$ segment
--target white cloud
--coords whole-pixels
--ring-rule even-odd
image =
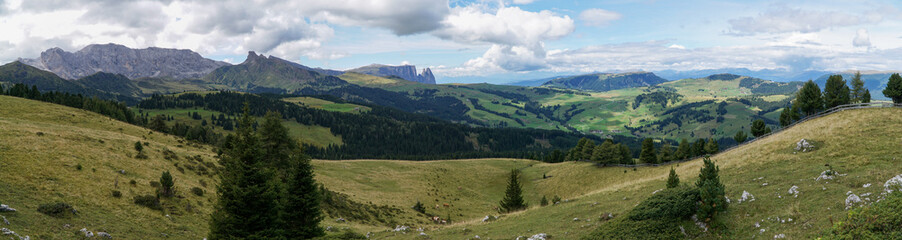
[[[439,28],[441,22],[450,11],[448,0],[306,0],[308,1],[298,1],[297,9],[301,9],[301,13],[312,16],[313,19],[326,21],[343,25],[362,26],[385,28],[398,35],[406,35],[427,32]]]
[[[870,47],[871,45],[869,34],[867,29],[861,28],[856,33],[854,38],[853,39],[853,46],[858,47]]]
[[[622,14],[615,12],[602,9],[593,8],[585,10],[580,13],[579,18],[585,25],[592,26],[602,27],[606,26],[611,22],[622,18]]]
[[[529,4],[535,1],[536,0],[513,0],[512,3],[517,4],[521,4],[521,5],[525,4]]]
[[[731,27],[731,34],[742,35],[746,35],[766,33],[782,33],[797,32],[806,33],[815,32],[834,27],[854,26],[859,24],[880,22],[884,18],[879,14],[870,14],[866,16],[855,15],[844,12],[834,11],[811,11],[781,6],[772,8],[754,17],[745,17],[727,20]]]

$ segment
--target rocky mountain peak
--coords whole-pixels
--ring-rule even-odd
[[[431,69],[426,68],[419,75],[417,72],[416,66],[412,65],[391,66],[379,64],[372,64],[366,66],[354,69],[348,71],[383,77],[396,76],[409,81],[430,84],[435,84],[435,79]]]
[[[114,44],[93,44],[73,53],[59,48],[52,48],[42,52],[40,57],[35,59],[20,59],[20,61],[43,70],[50,71],[65,79],[78,79],[99,72],[104,72],[120,74],[132,79],[146,77],[165,77],[178,79],[193,78],[198,78],[218,68],[230,64],[204,58],[199,54],[190,50],[158,48],[132,49],[122,45]]]

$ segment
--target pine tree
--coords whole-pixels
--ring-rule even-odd
[[[899,73],[893,73],[890,77],[886,87],[883,91],[884,96],[891,99],[895,103],[902,103],[902,76],[899,75]]]
[[[672,147],[669,143],[663,143],[661,147],[659,153],[659,162],[663,163],[665,162],[669,162],[674,160],[673,148]]]
[[[608,139],[601,144],[596,147],[597,152],[595,153],[598,157],[597,161],[604,164],[620,162],[618,161],[619,155],[619,148],[614,144],[612,140]]]
[[[760,119],[756,119],[758,120],[753,121],[751,128],[751,132],[754,137],[759,137],[769,132],[765,122]]]
[[[719,146],[716,140],[710,139],[709,139],[706,144],[705,147],[705,152],[708,154],[716,154],[718,151],[719,153]]]
[[[166,171],[161,174],[160,181],[161,189],[160,187],[160,192],[162,196],[168,197],[172,197],[174,193],[173,189],[174,185],[174,182],[172,176],[169,171]]]
[[[864,100],[865,91],[868,90],[864,86],[865,82],[862,80],[860,71],[856,72],[850,82],[852,86],[850,99],[852,103],[865,103]]]
[[[666,188],[675,188],[679,186],[679,183],[680,181],[678,176],[673,168],[672,167],[668,178],[666,184]]]
[[[810,80],[804,84],[797,94],[796,100],[799,104],[801,112],[807,116],[815,114],[822,110],[824,106],[824,101],[821,92],[820,88],[811,80]]]
[[[587,138],[584,144],[580,150],[580,159],[578,160],[590,160],[594,151],[596,146],[594,141]]]
[[[850,102],[850,92],[849,88],[846,84],[846,80],[843,80],[842,75],[831,75],[828,79],[825,85],[824,92],[824,103],[826,109],[832,108],[840,105],[849,104]]]
[[[155,131],[162,132],[168,132],[168,128],[165,122],[166,118],[162,115],[156,115],[151,121],[148,125],[148,128]]]
[[[543,195],[540,201],[540,205],[542,206],[546,206],[548,205],[548,201],[546,197],[546,196]]]
[[[706,143],[705,139],[697,139],[697,140],[694,144],[693,148],[692,149],[693,156],[701,156],[705,154],[704,145],[705,147]]]
[[[687,159],[691,157],[691,147],[689,142],[687,139],[683,138],[679,144],[676,152],[676,156],[678,160],[682,160]]]
[[[740,132],[739,130],[735,136],[734,135],[734,140],[738,143],[742,143],[746,141],[748,137],[746,133],[744,131],[740,130]]]
[[[218,198],[211,217],[209,239],[256,239],[277,238],[283,234],[281,230],[279,198],[279,185],[271,171],[266,167],[260,142],[253,130],[254,119],[250,115],[249,107],[245,103],[244,110],[236,135],[229,135],[226,142],[223,146],[223,152],[221,160],[220,183],[217,187]]]
[[[870,103],[871,101],[871,96],[868,89],[865,89],[865,91],[861,98],[861,103]]]
[[[792,112],[791,114],[792,108],[790,107],[785,107],[781,112],[779,119],[781,126],[781,127],[785,127],[791,125],[793,121],[792,116]]]
[[[700,193],[700,203],[697,214],[705,222],[711,222],[718,213],[726,210],[727,206],[725,199],[725,188],[718,176],[719,169],[711,159],[706,156],[703,161],[703,166],[700,172],[696,185],[699,189]]]
[[[631,151],[627,145],[623,144],[617,144],[619,145],[620,153],[620,164],[634,164],[635,162]]]
[[[507,189],[505,193],[505,197],[500,203],[500,210],[507,213],[525,209],[527,206],[523,199],[522,194],[522,188],[520,184],[519,179],[520,171],[515,169],[511,171]]]
[[[647,139],[643,140],[642,146],[640,154],[640,158],[639,160],[643,163],[658,163],[657,160],[657,155],[656,151],[654,147],[654,140],[650,138],[645,138]]]

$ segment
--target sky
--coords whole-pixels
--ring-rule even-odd
[[[374,63],[393,65],[408,64],[431,68],[439,82],[486,82],[497,83],[579,73],[671,70],[680,71],[728,68],[768,69],[790,72],[864,70],[890,71],[902,68],[902,0],[782,0],[778,1],[650,0],[567,1],[529,0],[235,0],[0,0],[0,62],[10,62],[20,58],[36,58],[42,51],[55,47],[74,52],[90,44],[116,43],[133,48],[160,47],[193,50],[208,58],[234,63],[243,62],[249,50],[278,57],[308,66],[344,70]]]

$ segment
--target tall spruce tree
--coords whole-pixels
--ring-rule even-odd
[[[752,122],[751,130],[750,130],[753,136],[757,138],[769,132],[768,127],[767,127],[765,122],[761,119],[756,119],[756,120]]]
[[[867,90],[864,86],[865,83],[862,78],[860,71],[857,71],[850,81],[851,87],[852,85],[851,91],[851,95],[850,97],[851,103],[867,103],[864,100],[865,91]]]
[[[647,138],[642,142],[642,146],[639,159],[642,163],[658,163],[657,154],[654,145],[654,140],[651,138]]]
[[[669,176],[666,183],[666,188],[675,188],[679,186],[679,183],[680,181],[678,176],[673,168],[671,168]]]
[[[253,129],[254,119],[250,115],[249,107],[245,103],[244,110],[236,135],[227,137],[228,142],[223,145],[223,153],[221,158],[220,183],[217,187],[218,199],[214,206],[214,211],[211,217],[209,239],[268,239],[279,238],[285,234],[281,229],[283,225],[280,218],[281,211],[279,201],[280,194],[278,182],[263,158],[264,154],[259,140]]]
[[[268,112],[265,116],[262,125],[258,128],[265,161],[281,180],[281,186],[285,186],[281,197],[284,204],[281,222],[283,223],[283,232],[288,239],[308,239],[321,236],[325,233],[319,224],[323,217],[320,207],[321,195],[314,178],[313,169],[310,162],[310,158],[306,156],[298,143],[288,135],[288,129],[282,125],[282,119],[281,114],[274,112]]]
[[[161,195],[165,197],[172,197],[174,193],[174,181],[169,171],[166,171],[161,174],[160,181],[160,188],[159,190]]]
[[[890,77],[886,87],[883,91],[884,96],[891,99],[895,103],[902,103],[902,76],[898,73],[893,73]]]
[[[790,125],[795,121],[792,118],[792,112],[791,114],[792,108],[790,107],[785,107],[781,112],[779,119],[782,128]]]
[[[823,96],[819,87],[811,80],[810,80],[804,84],[797,94],[796,101],[798,102],[800,110],[803,113],[807,116],[815,114],[823,110],[824,104]]]
[[[148,125],[147,127],[155,131],[162,132],[168,132],[168,128],[165,122],[167,118],[163,115],[158,115],[154,117],[153,117],[151,121]]]
[[[678,160],[682,160],[687,159],[691,157],[691,147],[689,141],[685,138],[683,138],[679,144],[677,149],[676,154],[675,154]]]
[[[712,139],[714,138],[709,138],[705,146],[705,152],[708,154],[715,154],[719,152],[719,145],[716,140]]]
[[[868,89],[865,89],[865,91],[861,98],[861,103],[870,103],[871,101],[871,94],[870,94]]]
[[[850,102],[850,90],[842,76],[843,75],[831,75],[828,79],[825,85],[824,92],[824,103],[826,109],[832,108],[840,105],[849,104]]]
[[[620,163],[623,164],[634,164],[635,162],[631,151],[627,145],[623,144],[617,144],[619,145],[620,153]]]
[[[719,168],[710,158],[706,156],[703,161],[703,166],[700,171],[696,186],[699,188],[700,202],[697,213],[699,218],[706,222],[711,222],[718,213],[727,210],[727,204],[725,200],[725,188],[719,178]]]
[[[734,140],[738,143],[742,143],[744,142],[748,139],[748,135],[742,130],[741,130],[737,132],[738,133],[734,136]]]
[[[522,192],[522,187],[519,182],[520,171],[515,169],[511,171],[508,184],[507,189],[505,193],[505,197],[500,201],[500,210],[507,213],[525,209],[527,206],[523,199]]]
[[[665,142],[660,148],[659,155],[658,153],[659,160],[658,161],[662,163],[667,162],[673,161],[674,159],[673,149],[671,145],[670,144]]]

